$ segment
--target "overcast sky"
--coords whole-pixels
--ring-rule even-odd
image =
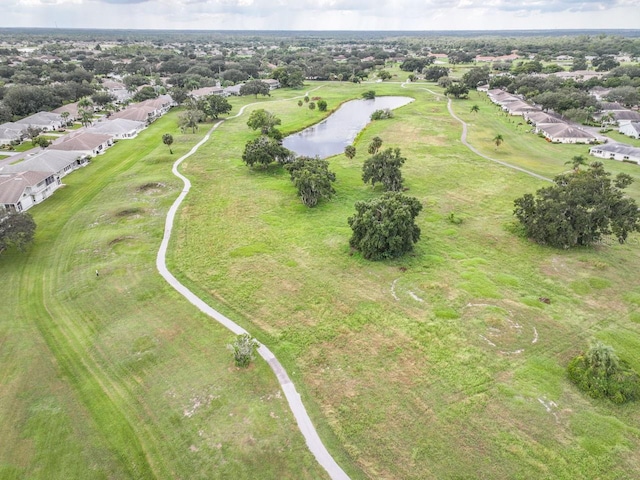
[[[200,0],[0,0],[0,27],[107,28],[128,29],[282,30],[474,30],[545,29],[640,29],[640,0]]]

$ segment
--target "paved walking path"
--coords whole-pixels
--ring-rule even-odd
[[[461,142],[469,149],[476,154],[488,160],[534,177],[541,180],[549,182],[553,182],[553,180],[549,178],[515,165],[496,159],[490,157],[482,153],[466,141],[468,127],[466,123],[455,114],[452,109],[452,100],[448,97],[447,107],[450,114],[453,118],[462,124]],[[419,87],[421,89],[438,96],[444,96],[427,88]],[[403,83],[401,87],[406,88],[406,83]]]
[[[178,171],[179,165],[186,159],[195,153],[204,143],[208,141],[211,135],[225,120],[219,120],[209,131],[202,140],[195,145],[188,153],[177,160],[173,165],[172,172],[184,182],[183,190],[170,208],[166,218],[164,234],[160,248],[157,255],[156,264],[158,270],[170,285],[201,311],[218,322],[237,335],[249,332],[207,304],[176,279],[166,266],[166,255],[176,214],[182,202],[188,193],[191,187],[190,181]],[[316,431],[296,389],[284,368],[271,351],[264,345],[260,345],[258,352],[263,359],[267,362],[276,375],[302,434],[306,441],[308,447],[317,460],[333,480],[349,480],[348,476],[335,461],[325,447]],[[248,105],[241,108],[238,114],[231,118],[235,118],[242,115]]]

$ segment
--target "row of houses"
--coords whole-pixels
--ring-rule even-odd
[[[227,87],[215,86],[196,89],[190,92],[191,96],[196,99],[212,95],[218,95],[227,97],[230,96],[236,96],[240,95],[240,90],[243,84],[239,84]],[[259,79],[268,85],[270,90],[280,88],[280,81],[273,79]]]
[[[15,122],[8,122],[0,125],[0,145],[7,145],[12,143],[21,141],[26,137],[26,133],[29,127],[37,128],[42,131],[55,131],[61,129],[65,126],[65,120],[60,114],[56,113],[42,111],[29,116]]]
[[[133,138],[150,123],[168,111],[173,104],[170,96],[161,97],[130,106],[108,119],[104,119],[89,127],[79,129],[57,139],[48,147],[35,153],[24,153],[10,157],[3,162],[9,164],[0,168],[0,204],[9,211],[22,212],[43,201],[62,185],[62,178],[77,169],[87,165],[91,158],[104,153],[115,141]],[[135,120],[126,117],[135,117]]]
[[[597,138],[592,134],[578,127],[571,125],[559,117],[542,111],[540,108],[530,105],[521,98],[517,96],[500,89],[486,90],[486,92],[492,102],[498,105],[506,112],[510,115],[521,116],[529,123],[533,124],[535,133],[543,135],[549,142],[558,143],[574,144],[581,143],[588,144],[597,142]]]

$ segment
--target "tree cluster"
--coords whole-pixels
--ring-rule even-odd
[[[306,157],[297,157],[294,161],[284,166],[289,171],[291,179],[297,189],[299,195],[303,204],[309,207],[315,207],[321,199],[330,199],[335,193],[332,183],[336,180],[335,174],[329,170],[329,162],[323,159]]]
[[[33,241],[36,229],[36,224],[32,217],[29,213],[21,213],[7,212],[4,208],[0,208],[0,253],[9,248],[14,247],[21,251]]]
[[[531,193],[515,200],[515,208],[514,213],[528,237],[541,244],[562,248],[592,245],[601,241],[604,236],[613,235],[620,243],[624,243],[631,232],[640,231],[640,213],[634,200],[624,196],[623,190],[633,182],[632,178],[625,174],[618,174],[613,181],[600,162],[595,162],[586,170],[576,169],[570,173],[557,176],[554,180],[555,185],[537,190],[535,198]]]

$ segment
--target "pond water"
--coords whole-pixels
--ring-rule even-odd
[[[349,101],[340,106],[338,110],[321,122],[310,127],[298,133],[286,137],[283,141],[284,146],[298,155],[324,158],[343,153],[346,146],[351,145],[357,135],[370,121],[370,116],[375,110],[384,109],[395,109],[412,102],[414,98],[398,96],[384,96],[369,100],[355,100]]]

